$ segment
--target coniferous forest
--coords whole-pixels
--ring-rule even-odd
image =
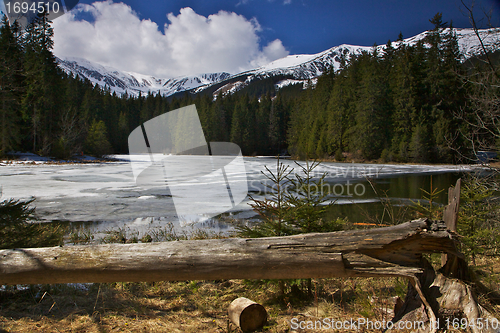
[[[78,77],[69,76],[58,67],[52,50],[53,31],[47,17],[41,16],[24,31],[3,17],[0,33],[0,155],[13,151],[30,151],[41,155],[64,158],[83,153],[98,156],[114,153],[128,153],[127,141],[129,133],[143,122],[166,112],[191,104],[196,104],[207,141],[229,141],[239,145],[244,155],[274,155],[287,152],[298,158],[334,158],[342,161],[346,155],[365,160],[450,163],[459,161],[460,156],[471,156],[473,142],[464,139],[463,133],[467,133],[470,122],[456,114],[467,114],[469,93],[472,88],[464,78],[479,70],[481,62],[461,61],[456,37],[449,25],[442,22],[440,13],[430,20],[432,29],[427,38],[411,46],[388,42],[384,52],[373,51],[342,59],[342,68],[337,72],[327,71],[305,90],[300,86],[288,86],[276,92],[274,85],[263,81],[234,94],[215,98],[210,94],[185,94],[179,97],[166,97],[150,94],[146,96],[119,96]],[[486,132],[480,139],[495,144]]]

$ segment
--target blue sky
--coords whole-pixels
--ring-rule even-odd
[[[221,10],[238,13],[249,19],[256,18],[263,29],[260,35],[263,44],[279,38],[291,54],[316,53],[344,43],[349,44],[370,46],[375,43],[384,44],[390,39],[395,40],[401,30],[405,37],[410,37],[431,28],[429,21],[437,12],[443,12],[443,21],[453,21],[454,26],[465,28],[470,26],[468,17],[464,16],[460,0],[345,0],[341,1],[333,0],[232,0],[127,0],[122,2],[128,4],[138,13],[139,17],[153,20],[161,26],[168,22],[166,13],[178,14],[181,8],[190,7],[197,13],[204,16],[214,14]],[[476,1],[477,15],[481,15],[481,8],[490,9],[495,8],[497,15],[495,24],[499,21],[500,1],[484,0]],[[94,1],[79,1],[90,4]]]
[[[470,28],[469,19],[464,15],[460,0],[379,0],[354,0],[346,1],[324,0],[134,0],[97,2],[82,0],[72,13],[54,20],[55,36],[55,53],[59,56],[76,56],[124,70],[164,77],[173,77],[207,72],[226,71],[232,73],[256,67],[289,54],[313,54],[344,43],[358,45],[385,44],[389,39],[395,40],[401,30],[404,37],[410,37],[433,27],[428,21],[438,12],[443,12],[443,21],[452,21],[455,27]],[[497,26],[500,19],[500,4],[498,0],[475,0],[476,16],[483,17],[481,11],[493,9],[493,23]]]

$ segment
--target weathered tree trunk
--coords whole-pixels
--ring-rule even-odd
[[[500,332],[500,321],[492,315],[478,303],[472,288],[461,280],[447,277],[440,273],[436,273],[428,261],[423,260],[422,265],[425,269],[423,273],[416,276],[412,279],[404,304],[392,320],[394,329],[386,332],[398,332],[397,326],[401,324],[403,328],[409,323],[421,323],[418,328],[413,327],[412,332],[436,332],[440,330],[451,330],[478,333]]]
[[[457,223],[460,204],[461,184],[461,179],[458,179],[455,186],[448,189],[448,203],[443,212],[443,220],[445,223],[448,230],[454,234],[457,230]],[[468,277],[466,266],[464,261],[454,256],[446,254],[442,254],[441,263],[445,275],[463,279],[467,279]]]
[[[235,279],[277,279],[373,276],[398,276],[411,277],[424,271],[419,267],[422,253],[443,252],[460,256],[456,251],[453,235],[448,232],[443,222],[434,222],[424,218],[395,226],[364,230],[343,231],[332,233],[304,234],[292,236],[252,239],[221,239],[139,244],[114,244],[91,246],[71,246],[29,249],[0,250],[0,284],[41,284],[87,282],[124,282]]]
[[[392,321],[396,328],[387,332],[398,331],[398,325],[405,325],[409,323],[421,323],[422,327],[412,327],[412,332],[435,332],[439,330],[457,330],[476,333],[483,332],[500,332],[500,322],[495,318],[478,303],[471,287],[463,281],[471,281],[467,264],[462,256],[458,256],[448,253],[442,253],[441,268],[437,274],[430,263],[423,259],[420,267],[424,268],[423,273],[416,274],[410,281],[409,289],[403,306]],[[451,234],[456,235],[460,201],[461,179],[458,179],[455,186],[448,189],[448,204],[443,211],[443,219],[447,229]]]

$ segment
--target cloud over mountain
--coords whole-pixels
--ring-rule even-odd
[[[79,4],[72,12],[61,17],[54,21],[54,53],[59,57],[75,56],[123,70],[162,77],[172,77],[211,72],[226,72],[235,73],[260,66],[289,54],[281,41],[277,39],[262,47],[259,44],[260,25],[256,19],[249,19],[232,12],[220,11],[207,17],[198,14],[192,9],[188,7],[181,9],[179,14],[169,13],[167,17],[170,23],[160,29],[156,23],[139,17],[128,5],[109,1],[95,2],[91,5]]]

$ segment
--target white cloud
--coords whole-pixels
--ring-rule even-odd
[[[72,12],[54,20],[54,53],[59,57],[70,56],[79,57],[105,65],[113,66],[118,69],[163,77],[170,77],[222,71],[234,73],[265,64],[289,54],[279,39],[261,48],[258,34],[261,28],[256,19],[249,20],[241,15],[224,11],[205,17],[196,13],[190,8],[182,8],[177,16],[172,13],[167,15],[169,22],[160,32],[157,24],[149,20],[140,20],[135,12],[128,5],[109,1],[96,2],[91,5],[80,4]],[[77,15],[82,13],[93,16],[93,22],[76,19]]]
[[[241,0],[235,5],[238,6],[247,4],[250,0]],[[283,0],[283,5],[288,5],[292,3],[292,0]],[[275,1],[273,0],[266,0],[271,3]]]

